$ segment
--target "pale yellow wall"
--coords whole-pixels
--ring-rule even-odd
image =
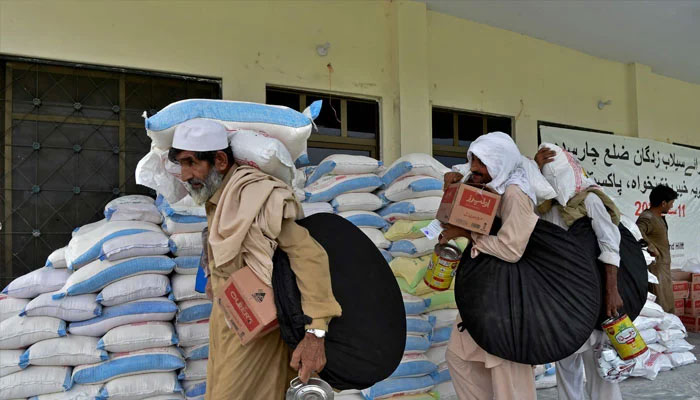
[[[611,131],[620,134],[699,145],[700,115],[697,111],[700,86],[655,75],[649,67],[637,64],[626,65],[588,55],[522,35],[426,10],[424,4],[400,0],[284,1],[0,1],[0,53],[132,68],[221,77],[224,98],[264,102],[265,84],[270,84],[370,97],[380,100],[382,157],[388,162],[411,151],[430,152],[430,105],[514,116],[516,140],[524,153],[531,154],[536,148],[537,120]],[[316,44],[331,43],[328,57],[316,55]],[[597,101],[613,100],[603,111],[597,109]],[[334,70],[329,84],[328,62]]]

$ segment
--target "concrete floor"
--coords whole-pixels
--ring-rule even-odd
[[[621,383],[621,390],[624,399],[683,400],[700,400],[700,362],[677,368],[673,370],[660,373],[653,382],[644,378],[631,378],[626,380]],[[556,388],[537,390],[538,400],[557,400],[557,395]],[[687,341],[695,346],[693,352],[697,357],[700,360],[700,333],[689,333]]]

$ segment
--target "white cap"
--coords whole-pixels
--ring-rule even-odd
[[[214,121],[203,119],[192,119],[178,125],[175,130],[173,140],[172,147],[180,150],[197,151],[215,151],[225,149],[228,145],[227,132],[223,125]]]

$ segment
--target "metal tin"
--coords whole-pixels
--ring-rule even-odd
[[[309,379],[308,384],[303,384],[300,379],[297,377],[290,382],[290,387],[286,393],[285,400],[334,400],[334,392],[330,385],[321,379],[313,377]]]
[[[611,343],[620,356],[624,360],[630,360],[642,354],[647,351],[647,346],[638,330],[627,315],[625,314],[618,317],[610,318],[603,322],[602,327],[606,333]]]
[[[437,244],[424,276],[424,281],[426,285],[435,290],[440,291],[448,290],[451,285],[461,258],[461,252],[457,247],[447,244]]]

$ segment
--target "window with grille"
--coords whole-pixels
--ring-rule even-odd
[[[512,136],[513,122],[511,117],[491,115],[433,107],[432,112],[432,132],[433,156],[447,167],[465,163],[468,147],[478,136],[491,132],[500,131]]]
[[[142,114],[145,110],[150,116],[169,103],[187,98],[221,98],[220,80],[130,71],[119,69],[81,67],[55,63],[0,58],[0,130],[0,156],[3,160],[0,169],[0,288],[14,278],[44,265],[46,257],[54,250],[68,244],[73,228],[102,219],[104,205],[113,198],[125,194],[154,194],[148,189],[135,183],[134,171],[137,163],[149,151],[150,141],[145,132]]]
[[[320,115],[314,120],[318,130],[313,132],[308,143],[308,152],[311,165],[316,165],[330,154],[341,154],[362,155],[374,158],[379,158],[379,105],[377,101],[364,99],[309,92],[273,87],[266,87],[266,103],[286,106],[296,110],[302,111],[315,100],[324,100]]]

